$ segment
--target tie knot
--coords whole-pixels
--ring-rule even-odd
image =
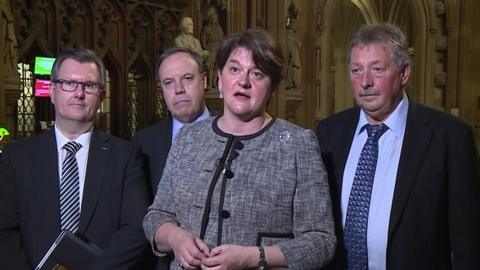
[[[82,145],[74,141],[69,141],[71,142],[66,143],[63,147],[67,152],[75,154],[82,146]]]
[[[366,129],[367,129],[368,137],[373,139],[374,141],[378,141],[379,139],[384,133],[388,128],[385,124],[376,125],[369,124],[365,125]]]

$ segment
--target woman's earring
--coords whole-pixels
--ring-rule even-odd
[[[223,98],[223,92],[220,88],[219,91],[219,98]]]

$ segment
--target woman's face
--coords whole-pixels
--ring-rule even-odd
[[[251,51],[243,47],[238,47],[233,50],[228,59],[223,69],[219,71],[219,79],[218,84],[219,90],[223,91],[224,99],[224,116],[240,118],[244,121],[249,121],[256,117],[263,115],[266,111],[267,104],[272,94],[271,79],[258,68],[257,68],[253,60]]]

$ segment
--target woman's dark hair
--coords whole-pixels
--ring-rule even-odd
[[[241,32],[235,33],[224,40],[221,44],[217,52],[217,61],[218,69],[222,71],[231,53],[237,48],[242,47],[250,51],[255,65],[270,78],[272,85],[272,90],[276,89],[283,78],[282,74],[284,59],[281,49],[273,39],[266,31],[256,28],[251,28]]]

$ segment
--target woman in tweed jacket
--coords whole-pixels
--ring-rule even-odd
[[[273,118],[265,110],[274,90],[280,84],[283,58],[279,47],[265,31],[250,29],[227,38],[223,43],[217,55],[219,86],[224,96],[224,112],[221,116],[186,126],[180,130],[171,149],[155,199],[144,220],[144,228],[146,236],[152,244],[154,251],[159,257],[173,251],[177,263],[171,265],[171,269],[234,269],[287,267],[293,269],[314,269],[325,265],[332,257],[336,246],[327,178],[316,139],[313,133],[280,119]]]

